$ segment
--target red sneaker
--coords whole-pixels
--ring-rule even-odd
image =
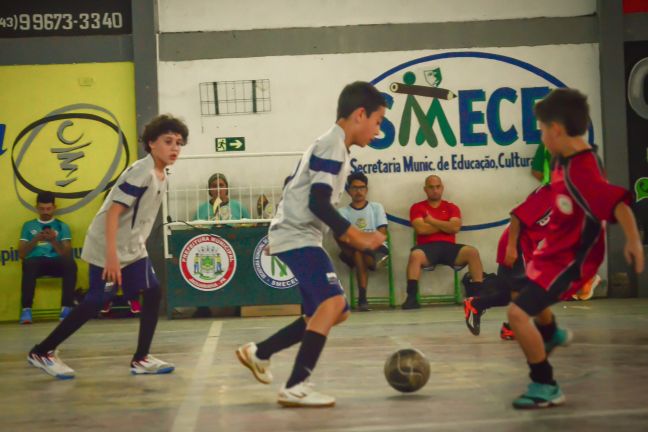
[[[515,335],[508,322],[504,322],[502,325],[500,332],[500,338],[504,340],[513,340],[515,339]]]
[[[101,310],[102,315],[103,314],[107,314],[110,313],[111,309],[112,303],[111,301],[107,301],[103,306]]]
[[[471,333],[476,336],[480,334],[480,320],[483,313],[474,307],[472,303],[475,297],[470,297],[464,300],[464,311],[466,324]]]
[[[127,303],[129,303],[131,313],[135,314],[139,314],[141,311],[141,306],[139,300],[131,300]]]

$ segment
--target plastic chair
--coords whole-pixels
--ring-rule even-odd
[[[440,294],[436,295],[432,294],[421,295],[419,290],[417,293],[417,300],[421,303],[451,303],[460,304],[462,301],[462,295],[459,278],[459,271],[466,267],[465,265],[461,266],[452,266],[454,274],[454,290],[453,294]],[[428,271],[430,272],[435,270],[435,266],[431,266],[422,268],[423,271]]]
[[[59,317],[61,310],[60,302],[61,296],[61,277],[45,275],[37,278],[36,280],[37,285],[36,289],[38,290],[39,280],[41,285],[45,284],[49,287],[51,286],[54,292],[43,292],[38,296],[34,296],[34,304],[32,307],[32,318],[43,318],[50,319]],[[56,304],[56,307],[51,307],[52,304]],[[45,307],[41,307],[42,304]]]
[[[462,303],[463,295],[460,286],[459,273],[466,265],[460,266],[452,266],[454,274],[453,280],[454,278],[453,294],[431,294],[421,295],[421,289],[418,290],[417,295],[417,301],[422,304],[441,303],[453,303],[458,304]],[[436,265],[421,268],[424,271],[430,272],[435,271]],[[413,239],[414,241],[414,245],[416,245],[416,232],[414,231]]]
[[[369,305],[388,305],[392,308],[396,306],[396,302],[392,262],[392,251],[389,230],[387,230],[386,241],[389,252],[387,256],[388,289],[388,296],[367,296],[367,301]],[[354,268],[350,268],[349,276],[350,298],[351,296],[350,303],[352,308],[357,308],[357,299],[355,285],[355,273]]]

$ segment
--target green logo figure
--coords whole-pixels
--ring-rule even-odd
[[[287,269],[287,265],[277,258],[273,256],[271,258],[271,272],[273,277],[282,277],[286,277],[288,273]],[[276,271],[276,267],[278,267],[279,275],[277,276]]]
[[[434,124],[437,120],[444,139],[448,145],[455,147],[458,142],[452,130],[438,98],[432,98],[432,102],[428,110],[426,116],[414,95],[408,94],[406,100],[400,124],[398,135],[398,140],[401,146],[406,146],[409,141],[413,112],[419,124],[419,128],[417,132],[415,141],[417,145],[422,145],[424,141],[434,148],[438,146],[438,140],[436,135],[432,128]],[[414,73],[407,71],[402,78],[405,85],[412,85],[416,82],[416,77]],[[438,73],[440,83],[441,75],[440,69]]]
[[[635,190],[636,202],[638,202],[644,199],[648,198],[648,177],[643,177],[638,179],[635,183]]]

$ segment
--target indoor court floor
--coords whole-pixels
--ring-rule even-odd
[[[285,409],[276,404],[276,393],[289,374],[296,351],[296,346],[273,357],[274,384],[262,385],[235,359],[234,350],[244,342],[262,340],[294,317],[160,320],[151,353],[176,364],[176,372],[166,376],[131,376],[128,364],[136,343],[138,320],[132,319],[91,321],[61,346],[61,358],[78,373],[75,379],[61,382],[26,364],[27,351],[54,327],[54,321],[25,326],[0,324],[0,431],[8,431],[284,431],[514,431],[648,431],[648,299],[611,299],[563,303],[554,308],[560,325],[573,329],[575,337],[572,346],[555,350],[551,357],[555,375],[568,399],[564,406],[540,411],[515,411],[510,401],[527,387],[527,368],[517,343],[499,339],[499,328],[505,316],[505,308],[492,309],[484,316],[481,337],[468,333],[460,306],[432,306],[413,311],[387,310],[353,314],[347,322],[333,330],[312,379],[318,390],[337,397],[337,407],[320,409]],[[403,347],[415,347],[424,352],[432,363],[429,383],[416,394],[403,395],[388,387],[383,375],[383,364],[389,354]]]

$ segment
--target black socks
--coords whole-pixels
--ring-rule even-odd
[[[80,305],[73,309],[67,317],[40,343],[36,346],[34,351],[38,354],[44,354],[55,349],[64,341],[98,313],[101,305],[93,301],[83,301]]]
[[[297,355],[292,373],[286,385],[286,388],[290,388],[306,380],[311,374],[314,369],[325,344],[327,337],[321,334],[311,331],[306,331],[304,335],[303,340]]]
[[[408,279],[407,282],[407,296],[416,296],[416,295],[418,291],[418,280]]]
[[[542,337],[544,342],[550,341],[557,330],[557,326],[555,316],[552,316],[552,320],[550,324],[546,325],[539,325],[534,319],[534,322]]]
[[[283,328],[265,340],[257,344],[257,350],[256,355],[259,359],[266,360],[270,358],[273,354],[289,347],[303,340],[306,327],[306,323],[303,317],[299,317],[299,318],[287,326]]]
[[[366,303],[367,301],[367,288],[360,287],[359,290],[358,299],[358,303]]]
[[[140,325],[139,330],[137,350],[133,357],[133,361],[139,361],[149,354],[150,348],[158,320],[158,314],[161,297],[161,292],[160,287],[156,289],[152,288],[143,291],[142,295],[143,299],[142,308],[140,315]]]
[[[529,375],[532,381],[537,383],[544,384],[557,385],[553,378],[553,369],[546,358],[542,362],[534,364],[529,363],[530,371]]]

